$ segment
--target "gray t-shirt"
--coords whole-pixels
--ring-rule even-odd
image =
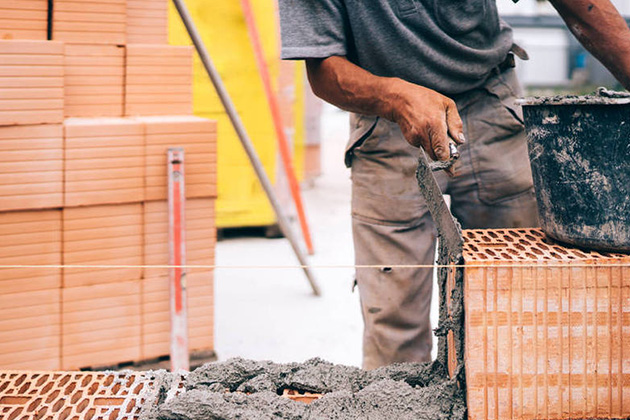
[[[511,29],[498,16],[495,0],[279,0],[282,35],[282,59],[322,58],[333,56],[347,56],[349,60],[378,76],[397,77],[438,91],[448,95],[458,94],[482,85],[492,70],[504,60],[513,43]]]

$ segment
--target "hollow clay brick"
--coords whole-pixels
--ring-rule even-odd
[[[126,0],[55,0],[53,18],[53,39],[70,43],[93,44],[124,45],[126,41]]]
[[[168,277],[143,278],[142,303],[142,359],[148,359],[168,355],[170,351],[170,318],[169,281]],[[198,272],[186,275],[188,303],[189,347],[191,351],[214,349],[214,289],[212,272]]]
[[[32,211],[0,212],[0,237],[4,240],[0,244],[0,265],[23,265],[28,267],[0,268],[0,295],[41,290],[55,290],[61,288],[61,268],[47,268],[31,267],[38,265],[61,265],[62,261],[61,220],[61,210],[49,210],[45,211]]]
[[[140,44],[129,44],[126,49],[125,88],[125,115],[130,116],[153,115],[192,115],[192,48],[187,46],[179,46]]]
[[[0,125],[58,124],[63,122],[63,44],[59,42],[24,40],[0,40]]]
[[[114,45],[100,45],[66,44],[64,58],[65,73],[64,108],[66,117],[123,117],[124,87],[124,48]]]
[[[568,248],[551,242],[538,229],[465,231],[465,296],[466,378],[469,418],[473,420],[500,419],[520,419],[627,418],[630,414],[630,328],[630,256],[626,255],[591,252]]]
[[[67,370],[85,367],[101,366],[140,360],[140,351],[141,287],[140,280],[135,280],[74,287],[65,287],[62,291],[62,299],[63,305],[61,321],[62,341],[62,368]]]
[[[0,4],[0,39],[9,40],[47,40],[47,23],[48,0],[20,0],[18,1],[5,1]]]
[[[0,294],[0,369],[17,369],[56,370],[61,368],[60,360],[60,319],[61,309],[60,288],[44,290],[26,291],[10,293],[3,290]]]
[[[142,124],[129,119],[117,118],[69,118],[64,122],[65,187],[63,204],[67,207],[108,204],[141,202],[144,198],[144,141]]]
[[[0,152],[3,156],[0,166],[0,211],[13,210],[46,209],[62,207],[63,197],[63,128],[61,124],[27,126],[0,126]]]
[[[73,419],[79,420],[88,419],[105,419],[138,420],[143,404],[148,397],[155,398],[159,390],[159,382],[154,380],[154,374],[137,372],[61,372],[41,371],[37,372],[8,371],[0,373],[0,417],[8,419],[48,419],[52,420]]]
[[[128,44],[168,44],[168,0],[127,0],[127,32],[126,36]]]
[[[101,266],[114,265],[131,267],[111,268],[92,267],[88,268],[78,268],[66,267],[63,271],[63,288],[85,286],[141,279],[143,259],[142,204],[122,204],[87,207],[67,208],[63,209],[63,260],[65,265],[82,265]]]
[[[169,147],[182,147],[184,151],[185,189],[186,198],[216,197],[217,191],[217,148],[216,122],[194,116],[168,116],[164,117],[139,117],[134,119],[144,124],[146,165],[145,176],[145,200],[166,200],[168,192],[167,187],[167,176],[166,155]]]
[[[187,199],[185,211],[186,234],[186,264],[191,265],[214,265],[216,238],[214,199]],[[144,251],[145,265],[168,265],[168,205],[166,201],[144,202]],[[144,274],[145,278],[168,276],[169,270],[165,268],[154,268],[146,267]],[[189,269],[188,273],[211,271],[209,267],[199,269]]]

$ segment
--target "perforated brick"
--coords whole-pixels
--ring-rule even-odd
[[[18,419],[28,420],[32,419],[53,420],[70,419],[75,420],[108,419],[127,420],[138,419],[143,403],[156,394],[157,384],[152,373],[126,372],[114,373],[108,372],[28,372],[9,371],[0,373],[0,418],[8,420]]]
[[[162,398],[168,400],[184,391],[186,373],[182,373],[165,380],[159,372],[40,372],[0,371],[0,418],[8,420],[94,420],[98,419],[117,420],[138,420],[144,409],[153,407]],[[309,403],[319,399],[323,395],[284,389],[283,397],[303,403]]]
[[[566,247],[548,240],[540,230],[532,229],[513,230],[478,230],[465,232],[465,342],[467,399],[470,419],[596,419],[625,418],[630,416],[630,255],[590,252]]]

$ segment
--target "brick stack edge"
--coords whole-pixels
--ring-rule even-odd
[[[630,418],[630,255],[582,251],[552,243],[537,229],[518,230],[482,230],[465,232],[465,295],[465,355],[468,410],[470,420],[599,419]]]
[[[127,265],[122,268],[0,268],[0,369],[54,370],[104,366],[164,356],[169,354],[169,310],[168,271],[140,267],[147,264],[168,265],[166,151],[169,146],[185,148],[187,203],[187,251],[189,264],[213,265],[216,239],[214,208],[216,193],[216,122],[192,116],[192,48],[168,45],[167,13],[169,0],[54,0],[52,40],[47,40],[47,0],[23,0],[0,6],[0,151],[3,155],[0,170],[0,265]],[[214,350],[213,271],[207,268],[190,271],[189,279],[190,350]]]

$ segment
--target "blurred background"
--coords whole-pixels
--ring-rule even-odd
[[[528,51],[530,57],[529,61],[519,63],[517,70],[523,85],[533,94],[556,91],[574,91],[593,92],[593,87],[602,86],[620,88],[620,86],[608,71],[583,48],[571,34],[555,10],[547,0],[521,0],[517,3],[498,0],[497,4],[500,14],[514,29],[515,41]],[[623,0],[612,0],[612,2],[627,20],[630,15],[630,2]]]

